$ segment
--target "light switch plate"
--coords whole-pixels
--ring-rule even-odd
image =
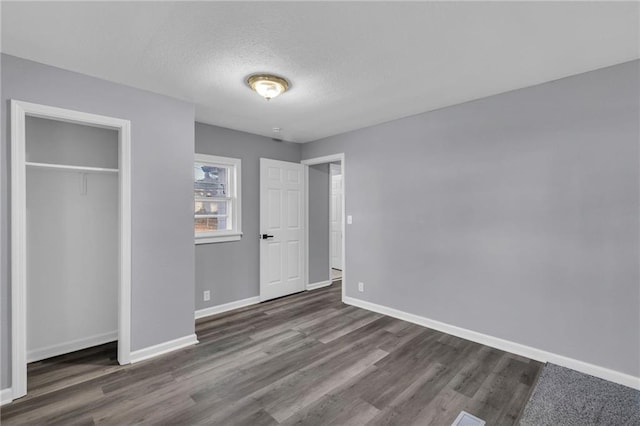
[[[347,224],[352,224],[353,222],[353,220],[352,215],[347,215]]]

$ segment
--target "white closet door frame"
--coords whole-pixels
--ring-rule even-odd
[[[12,400],[27,395],[26,333],[27,304],[26,293],[27,277],[26,200],[26,117],[29,116],[117,130],[119,135],[119,235],[119,257],[118,322],[118,363],[123,364],[130,364],[131,295],[131,148],[130,121],[126,120],[15,100],[11,100],[11,294],[11,338]]]
[[[309,193],[309,166],[328,163],[340,162],[342,170],[342,212],[341,210],[342,220],[341,228],[342,234],[342,251],[341,256],[342,268],[342,301],[344,301],[346,293],[346,279],[347,275],[346,266],[346,234],[345,230],[346,222],[346,174],[345,153],[340,153],[303,160],[300,163],[304,165],[305,181],[305,218],[306,222],[305,257],[305,286],[309,286]],[[331,267],[329,267],[329,281],[331,281]]]

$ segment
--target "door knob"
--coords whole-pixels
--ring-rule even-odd
[[[263,234],[261,235],[261,239],[265,239],[274,238],[274,236],[273,235]]]

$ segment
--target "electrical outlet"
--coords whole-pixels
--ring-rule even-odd
[[[364,292],[364,283],[362,282],[358,282],[358,291],[360,292]]]
[[[205,301],[209,301],[210,299],[210,292],[211,291],[207,290],[205,292],[204,290],[203,296],[203,300]]]

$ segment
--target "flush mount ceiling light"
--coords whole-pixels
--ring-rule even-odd
[[[248,77],[247,83],[251,89],[268,100],[276,97],[288,90],[289,84],[286,79],[274,75],[266,74],[255,74]]]

